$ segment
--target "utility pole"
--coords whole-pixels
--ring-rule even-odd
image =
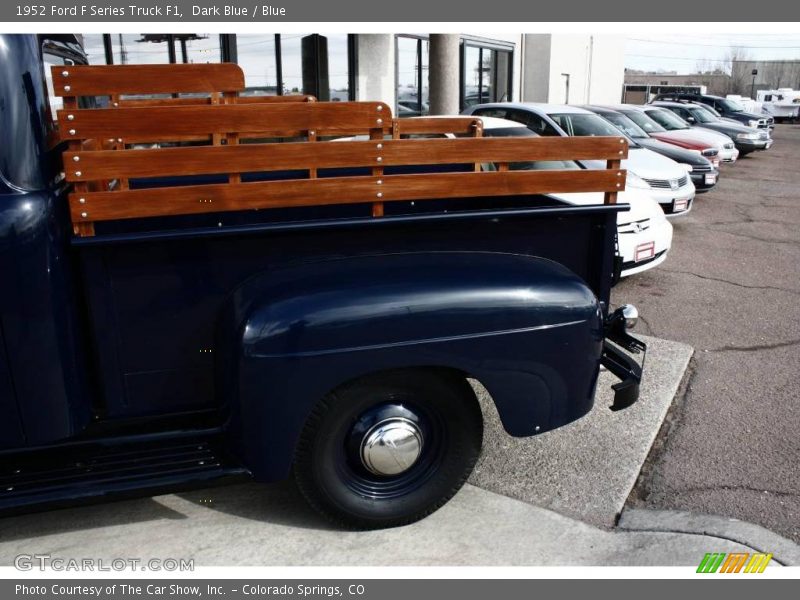
[[[570,80],[570,74],[568,73],[562,73],[561,75],[566,78],[565,79],[565,104],[569,104],[569,100]]]
[[[758,69],[752,69],[752,74],[751,97],[754,101],[756,97],[755,92],[755,80],[758,73]]]

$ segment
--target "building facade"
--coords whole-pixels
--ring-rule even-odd
[[[610,36],[518,34],[514,35],[429,34],[306,34],[87,34],[82,37],[91,64],[128,64],[237,62],[243,69],[248,95],[311,94],[324,101],[369,100],[387,102],[398,116],[455,113],[474,103],[498,101],[532,101],[562,103],[610,102],[618,100],[624,71],[624,38]]]

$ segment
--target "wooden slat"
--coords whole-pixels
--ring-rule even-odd
[[[162,107],[179,106],[183,105],[188,106],[199,106],[211,104],[211,97],[182,96],[175,98],[123,98],[119,100],[118,107]],[[304,103],[317,101],[314,96],[306,95],[299,95],[279,96],[276,95],[272,96],[237,96],[235,102],[237,104],[264,104],[287,103]]]
[[[280,95],[258,96],[238,96],[236,102],[240,104],[279,103],[301,103],[316,102],[317,98],[312,95],[307,95],[294,94],[290,95]]]
[[[547,138],[472,138],[429,140],[390,140],[238,145],[149,149],[66,152],[67,180],[73,182],[100,179],[156,177],[175,175],[197,175],[234,172],[239,173],[283,170],[411,165],[483,163],[487,162],[510,163],[523,161],[585,159],[605,159],[618,156],[621,147],[626,153],[627,143],[620,145],[619,138],[579,137]]]
[[[59,96],[99,96],[117,94],[160,94],[240,91],[244,89],[244,76],[240,67],[232,63],[211,63],[207,64],[122,65],[79,65],[55,66],[51,67],[55,94]]]
[[[350,102],[328,103],[306,103],[240,104],[220,105],[132,108],[59,110],[59,121],[68,125],[61,128],[62,139],[77,139],[122,137],[127,143],[132,138],[154,141],[171,140],[173,136],[191,136],[231,132],[264,132],[288,130],[315,130],[319,133],[371,129],[377,127],[390,128],[390,109],[385,104],[377,102]],[[385,125],[381,115],[389,115]]]
[[[457,134],[480,135],[483,127],[482,120],[473,116],[466,116],[462,117],[413,117],[393,120],[395,136],[428,134],[447,133]]]
[[[625,173],[621,171],[621,162],[620,158],[616,158],[607,160],[607,169],[617,171],[617,190],[606,191],[604,195],[604,204],[608,205],[612,204],[616,204],[617,200],[618,191],[624,191],[626,182]],[[622,156],[627,156],[627,149],[626,147],[625,152]]]
[[[599,192],[616,190],[618,179],[615,171],[603,170],[563,171],[525,171],[366,176],[227,184],[202,185],[107,192],[70,193],[70,208],[74,222],[111,220],[271,208],[372,202],[378,189],[382,194],[382,202],[392,201],[491,196],[528,195],[558,192]]]

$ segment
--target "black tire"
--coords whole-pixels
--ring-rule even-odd
[[[479,404],[469,383],[463,378],[425,370],[391,372],[363,378],[341,387],[323,398],[313,410],[305,425],[295,454],[294,473],[298,487],[312,506],[337,525],[357,529],[373,529],[399,526],[415,522],[440,508],[460,489],[471,472],[480,452],[483,434],[483,421]],[[387,410],[386,406],[413,412],[426,436],[417,461],[400,475],[380,476],[369,472],[353,455],[353,437],[365,415]]]

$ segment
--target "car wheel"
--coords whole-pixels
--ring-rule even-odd
[[[448,501],[460,488],[473,469],[482,445],[483,425],[481,410],[472,388],[464,378],[427,371],[394,371],[364,378],[343,386],[322,399],[313,410],[305,425],[295,454],[294,474],[299,488],[312,506],[339,525],[362,529],[393,527],[414,522],[432,513]]]

